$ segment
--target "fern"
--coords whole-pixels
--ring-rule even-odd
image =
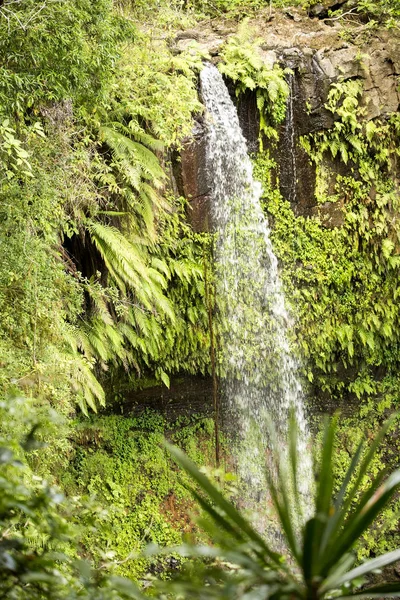
[[[78,404],[84,414],[88,414],[88,408],[97,413],[97,405],[105,406],[105,394],[103,389],[93,371],[93,361],[90,361],[78,351],[82,337],[82,332],[78,331],[75,342],[70,338],[72,349],[72,353],[69,365],[70,378],[72,387],[76,390]]]
[[[222,53],[223,62],[218,65],[221,73],[235,82],[237,96],[248,90],[256,90],[257,105],[260,115],[260,133],[264,133],[268,137],[274,136],[272,132],[274,127],[284,120],[286,113],[286,104],[289,93],[289,87],[285,79],[285,75],[290,70],[283,70],[277,63],[271,69],[263,61],[260,54],[260,44],[261,40],[253,39],[253,35],[245,19],[240,26],[237,34],[229,39]]]
[[[126,170],[128,164],[135,167],[135,171],[139,176],[151,181],[155,187],[160,187],[164,178],[164,174],[157,158],[153,152],[143,144],[128,137],[126,130],[122,133],[111,126],[102,126],[99,131],[101,139],[107,143],[113,154],[114,160],[124,166]],[[139,190],[140,184],[135,176],[132,184]],[[130,175],[122,169],[121,175]]]
[[[149,280],[149,277],[143,256],[138,249],[138,246],[131,244],[128,240],[119,230],[114,227],[105,225],[96,220],[92,220],[87,223],[88,229],[95,244],[111,276],[117,283],[121,289],[125,290],[127,285],[140,291],[141,285],[143,280]]]

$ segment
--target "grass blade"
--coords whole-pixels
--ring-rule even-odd
[[[175,460],[192,478],[203,490],[207,495],[224,513],[228,519],[232,521],[239,530],[259,547],[271,561],[281,568],[282,564],[281,556],[270,549],[266,543],[250,524],[221,493],[185,454],[181,450],[170,444],[165,444]]]
[[[321,521],[321,515],[318,515],[308,521],[305,528],[303,545],[302,566],[305,581],[309,586],[315,573],[315,568],[314,566],[318,557],[319,543],[321,535],[321,531],[324,527],[325,523]]]
[[[379,431],[369,449],[364,459],[361,464],[359,474],[347,497],[344,507],[344,515],[348,511],[357,494],[362,482],[362,480],[366,473],[370,464],[374,457],[378,448],[391,425],[392,425],[397,415],[394,415],[387,420]]]
[[[344,584],[355,579],[366,575],[377,569],[380,569],[400,560],[400,549],[398,549],[370,560],[362,564],[341,576],[329,579],[322,587],[320,591],[324,592],[330,589],[335,589],[339,588]]]
[[[368,588],[350,595],[340,596],[334,597],[337,599],[344,600],[348,600],[358,598],[379,598],[400,597],[400,582],[393,582],[395,583],[390,583],[378,585]]]
[[[276,459],[277,477],[277,485],[275,484],[272,470],[267,470],[266,474],[268,486],[272,501],[290,549],[299,566],[301,563],[301,553],[290,511],[290,507],[293,502],[290,497],[286,484],[288,477],[286,466],[283,464],[287,457],[281,456]],[[274,445],[275,458],[279,456],[276,450],[277,445]]]
[[[396,491],[400,486],[400,468],[392,473],[388,479],[384,482],[369,501],[357,515],[348,523],[338,539],[335,547],[331,549],[327,559],[323,565],[322,571],[326,572],[339,560],[342,555],[352,548],[362,534],[369,526],[377,515],[390,500]]]
[[[364,442],[361,441],[353,457],[342,484],[334,503],[334,513],[328,520],[321,542],[321,553],[323,553],[329,543],[329,539],[333,533],[338,531],[339,524],[344,521],[345,517],[344,507],[342,508],[342,503],[346,493],[346,491],[359,462],[362,451],[364,447]]]

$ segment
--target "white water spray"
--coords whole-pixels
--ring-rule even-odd
[[[277,429],[279,442],[285,452],[285,438],[290,410],[294,411],[298,426],[299,479],[302,491],[306,496],[311,480],[311,460],[307,449],[308,431],[305,415],[302,389],[297,375],[298,365],[290,351],[287,334],[289,321],[278,271],[278,263],[271,244],[269,227],[260,203],[262,191],[260,183],[254,180],[252,166],[236,111],[220,73],[214,66],[206,65],[201,73],[201,91],[206,111],[207,133],[207,167],[212,204],[213,228],[217,234],[216,253],[216,288],[219,309],[223,320],[220,359],[226,419],[230,420],[238,444],[237,465],[240,478],[254,499],[260,498],[265,492],[265,464],[268,451],[268,421],[272,421]]]

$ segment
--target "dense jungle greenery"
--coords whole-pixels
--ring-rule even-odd
[[[239,19],[295,4],[309,11],[312,3],[256,0],[138,0],[3,0],[0,4],[0,315],[0,592],[4,598],[105,598],[142,597],[138,589],[121,575],[146,585],[155,574],[165,578],[185,561],[179,554],[136,556],[149,541],[166,547],[181,543],[183,533],[203,543],[211,536],[192,523],[188,514],[199,512],[188,489],[190,475],[178,473],[162,441],[165,437],[181,447],[198,465],[206,465],[220,487],[234,497],[236,489],[229,476],[214,470],[212,420],[194,417],[170,423],[154,411],[133,417],[94,415],[100,408],[123,400],[124,391],[157,382],[167,387],[176,374],[210,374],[209,309],[205,273],[211,274],[211,235],[195,233],[186,219],[190,209],[171,183],[171,162],[192,130],[193,116],[201,113],[196,84],[203,54],[198,49],[176,55],[170,46],[176,30],[218,18]],[[388,414],[399,408],[400,325],[398,303],[399,236],[397,184],[391,174],[398,172],[400,115],[364,123],[359,81],[337,82],[330,91],[326,106],[335,118],[334,129],[302,138],[301,143],[317,170],[318,202],[345,202],[344,227],[327,229],[318,218],[298,217],[278,191],[273,150],[285,112],[288,89],[283,68],[267,69],[257,56],[257,42],[244,27],[241,36],[233,36],[223,49],[221,71],[235,83],[237,94],[254,89],[260,114],[261,151],[255,159],[256,175],[263,182],[265,208],[273,226],[273,245],[280,260],[286,293],[297,319],[293,345],[300,348],[311,397],[356,400],[361,406],[340,423],[340,442],[334,455],[336,473],[343,476],[364,432],[369,438]],[[398,30],[399,0],[359,1],[330,14],[333,19],[350,18],[372,31],[380,26]],[[356,545],[359,560],[400,546],[395,499]],[[383,467],[397,466],[398,429],[394,423],[386,445],[376,452],[360,485],[366,490]],[[325,158],[336,157],[352,168],[336,178],[334,194],[330,188]]]

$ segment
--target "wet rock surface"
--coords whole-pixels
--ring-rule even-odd
[[[193,133],[193,137],[186,142],[181,153],[181,161],[180,165],[181,177],[180,176],[181,185],[180,194],[189,199],[189,207],[188,218],[193,227],[196,232],[208,231],[210,226],[209,221],[210,209],[209,186],[205,161],[206,147],[205,127],[202,119],[198,119],[195,123]]]
[[[289,197],[297,214],[308,216],[319,214],[328,228],[342,225],[342,209],[338,203],[329,203],[325,206],[317,206],[315,198],[315,171],[307,156],[298,143],[300,136],[330,128],[333,124],[333,115],[324,107],[331,83],[353,79],[362,81],[364,89],[362,104],[365,108],[365,119],[383,118],[399,109],[400,39],[387,30],[381,30],[375,35],[364,39],[365,28],[355,23],[344,40],[340,21],[327,18],[329,11],[350,7],[351,3],[337,0],[333,2],[326,1],[312,6],[308,14],[304,11],[294,8],[272,13],[269,9],[262,11],[249,24],[263,41],[259,55],[270,68],[276,63],[292,69],[292,124],[294,131],[294,148],[288,149],[287,121],[280,129],[280,141],[273,152],[278,165],[278,175],[282,194],[289,199],[288,190],[294,186],[295,190]],[[196,124],[193,139],[187,143],[182,154],[182,192],[190,199],[192,207],[191,219],[196,229],[208,228],[208,216],[203,213],[209,210],[205,172],[205,148],[201,132]],[[218,62],[223,43],[236,31],[237,25],[231,21],[209,23],[193,30],[178,32],[174,44],[175,52],[186,50],[195,43],[210,54],[213,62]],[[259,123],[254,94],[250,92],[237,99],[239,118],[251,152],[257,152],[259,146],[258,137]],[[293,151],[295,155],[295,175],[288,164],[288,151]]]

